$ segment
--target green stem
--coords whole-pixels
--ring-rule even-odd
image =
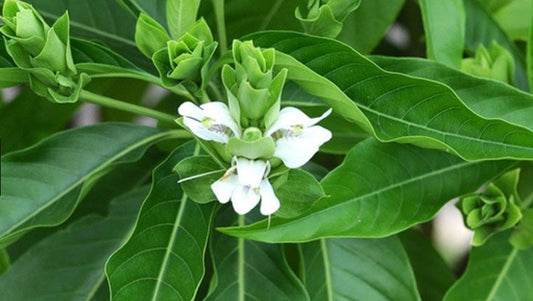
[[[238,251],[239,249],[238,256],[238,300],[241,301],[245,300],[244,275],[244,262],[245,258],[244,249],[244,239],[242,238],[238,238]],[[245,220],[244,215],[239,215],[238,220],[238,225],[240,226],[244,226],[245,224]]]
[[[80,94],[80,98],[85,101],[101,105],[107,107],[116,109],[128,112],[153,118],[160,121],[168,124],[177,125],[175,122],[176,117],[169,114],[164,113],[154,110],[140,106],[124,102],[108,97],[100,95],[84,90],[82,90]]]
[[[216,18],[216,23],[219,41],[220,44],[219,47],[221,54],[226,52],[227,47],[227,43],[225,23],[224,12],[224,0],[212,0]]]

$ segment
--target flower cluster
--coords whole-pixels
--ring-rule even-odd
[[[271,215],[281,206],[268,179],[270,169],[282,163],[289,168],[298,168],[308,162],[318,150],[321,145],[331,139],[331,132],[316,124],[331,113],[331,108],[318,118],[311,118],[297,108],[291,107],[280,109],[280,96],[286,74],[285,69],[273,77],[274,53],[272,49],[262,50],[253,46],[251,42],[234,42],[233,48],[235,69],[227,66],[223,69],[222,79],[228,93],[229,107],[223,102],[210,102],[197,106],[190,102],[184,102],[177,111],[183,118],[183,124],[200,139],[223,146],[223,150],[231,155],[231,166],[221,178],[212,184],[211,188],[218,200],[222,203],[232,202],[234,210],[239,214],[246,214],[261,201],[260,212],[264,215]]]

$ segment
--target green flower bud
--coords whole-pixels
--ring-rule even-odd
[[[274,77],[273,73],[275,49],[261,49],[254,46],[251,41],[242,42],[235,40],[233,44],[233,55],[235,63],[235,69],[226,64],[222,71],[222,80],[227,92],[230,111],[234,120],[239,120],[242,125],[246,127],[251,126],[258,126],[264,129],[269,126],[271,121],[276,119],[280,106],[280,97],[286,78],[287,72],[285,68]]]
[[[472,245],[479,246],[485,243],[488,238],[497,232],[512,228],[521,220],[522,216],[519,206],[520,201],[516,189],[516,184],[518,181],[518,170],[507,173],[498,180],[490,184],[483,193],[465,196],[457,205],[464,215],[466,225],[475,232],[472,241]]]
[[[54,102],[77,102],[81,88],[91,79],[85,74],[77,75],[77,71],[71,54],[69,33],[69,17],[67,12],[62,16],[50,27],[46,23],[37,11],[30,4],[14,0],[6,0],[3,9],[3,15],[4,25],[0,28],[0,32],[6,37],[6,49],[18,67],[29,72],[31,88],[39,95],[45,97]]]
[[[182,36],[177,40],[168,41],[166,47],[155,52],[152,58],[154,64],[159,72],[163,85],[170,87],[180,84],[188,85],[192,91],[197,90],[202,84],[207,71],[207,66],[217,46],[213,39],[210,29],[204,19],[200,19]]]
[[[461,66],[461,70],[466,73],[485,78],[497,80],[511,84],[514,84],[514,73],[515,69],[514,60],[511,54],[497,43],[493,42],[488,50],[481,44],[476,51],[474,58],[467,58],[462,60]]]
[[[296,8],[295,13],[296,18],[299,20],[307,33],[334,38],[341,32],[344,19],[360,5],[360,1],[348,0],[309,0],[307,7],[307,16],[303,17],[299,7]]]

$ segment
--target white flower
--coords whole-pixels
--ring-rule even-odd
[[[235,212],[241,215],[245,214],[252,210],[261,200],[260,211],[262,215],[270,215],[279,209],[280,203],[278,199],[275,195],[272,187],[266,176],[269,172],[270,166],[269,162],[258,160],[250,160],[243,158],[233,158],[232,167],[227,171],[223,177],[212,184],[211,188],[220,203],[225,204],[231,200]]]
[[[292,168],[297,168],[309,161],[318,150],[321,145],[331,139],[332,135],[330,131],[320,126],[314,125],[326,117],[331,113],[331,109],[327,110],[322,116],[315,118],[310,118],[300,110],[293,107],[286,107],[280,111],[278,119],[265,131],[265,136],[273,136],[276,141],[276,147],[274,156],[280,158],[287,167]]]
[[[211,102],[203,104],[199,107],[191,102],[184,102],[178,109],[178,113],[184,117],[183,119],[184,123],[195,135],[204,140],[210,141],[214,141],[225,144],[227,143],[231,135],[241,138],[241,128],[233,119],[230,114],[228,107],[223,102]]]

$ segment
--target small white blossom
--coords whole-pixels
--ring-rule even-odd
[[[225,144],[227,143],[231,135],[241,138],[241,128],[233,119],[230,114],[228,107],[223,102],[211,102],[203,104],[199,107],[191,102],[184,102],[178,109],[178,113],[183,116],[183,122],[195,135],[204,140],[217,142]]]
[[[278,119],[266,130],[265,136],[273,136],[276,141],[276,147],[274,156],[280,158],[287,167],[292,168],[297,168],[308,162],[319,149],[321,145],[331,139],[332,135],[330,131],[320,126],[314,125],[326,117],[331,113],[331,109],[327,110],[322,116],[315,118],[311,118],[301,111],[293,107],[286,107],[280,111]]]
[[[261,201],[260,210],[261,214],[266,215],[270,215],[279,209],[280,205],[279,199],[275,195],[272,186],[266,177],[269,172],[270,166],[269,162],[260,160],[250,160],[243,158],[233,158],[232,167],[225,173],[223,177],[212,184],[211,188],[216,196],[220,203],[225,204],[231,200],[235,212],[241,215],[248,213]]]

